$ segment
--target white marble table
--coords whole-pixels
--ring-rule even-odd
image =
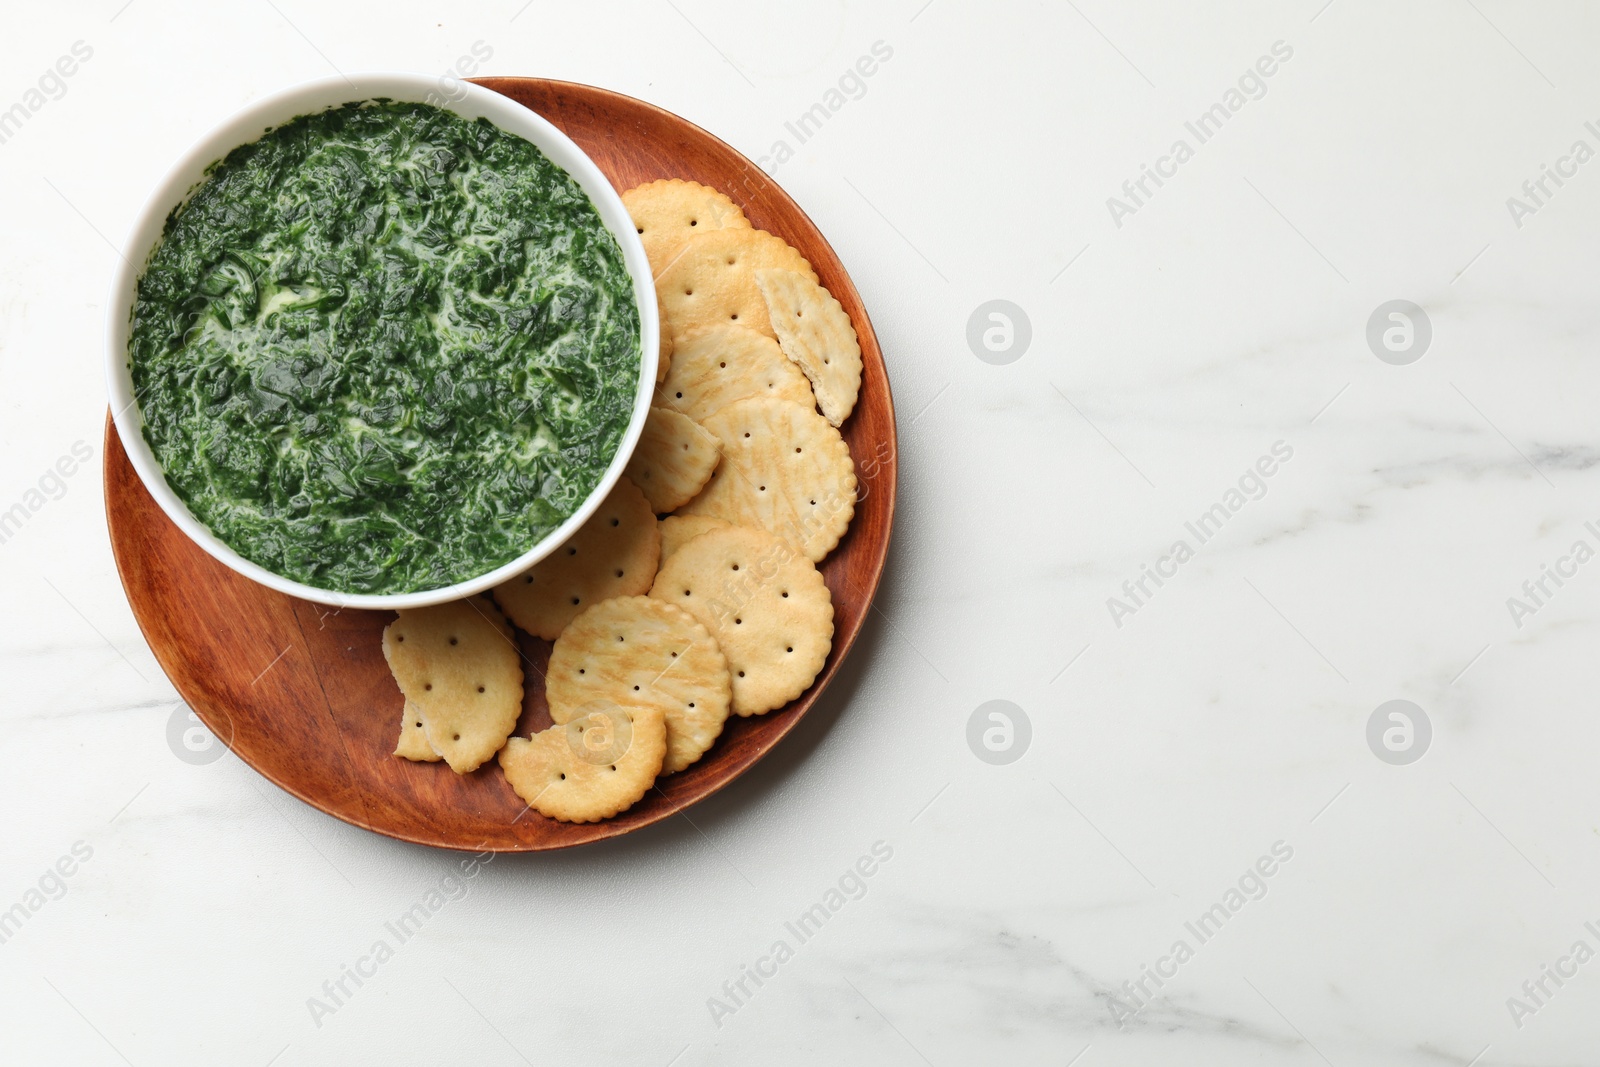
[[[1600,17],[1582,6],[1344,0],[1229,5],[933,3],[748,5],[722,1],[385,5],[96,0],[8,11],[0,45],[0,165],[0,512],[12,516],[0,544],[0,812],[0,1058],[9,1063],[883,1063],[1556,1065],[1600,1058],[1600,710],[1594,698],[1600,630],[1596,268],[1600,263]],[[171,160],[200,133],[255,96],[335,68],[444,70],[477,52],[482,72],[570,77],[647,98],[705,125],[769,167],[831,237],[869,303],[891,365],[901,421],[899,525],[877,612],[841,677],[793,737],[744,781],[671,823],[608,845],[478,865],[355,830],[299,804],[220,749],[193,755],[174,692],[140,638],[111,563],[99,491],[103,295],[133,213]],[[403,943],[386,925],[437,891],[439,904]],[[1422,309],[1380,324],[1369,347],[1368,318],[1394,300]]]

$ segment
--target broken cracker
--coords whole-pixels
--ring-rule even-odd
[[[755,398],[736,403],[709,417],[704,425],[722,441],[723,460],[701,493],[679,510],[684,514],[712,515],[738,525],[760,527],[789,541],[813,561],[821,561],[837,544],[853,518],[857,480],[849,450],[838,430],[814,410],[782,400]]]
[[[550,818],[568,822],[596,822],[624,811],[644,796],[659,774],[666,750],[666,720],[658,707],[632,709],[597,705],[581,716],[534,734],[530,739],[511,738],[498,759],[510,785],[529,807]]]
[[[781,239],[765,231],[750,229],[723,229],[695,235],[656,279],[656,288],[673,329],[680,335],[705,327],[722,324],[742,325],[776,339],[765,303],[755,282],[755,272],[767,269],[789,270],[816,277],[805,257]]]
[[[428,743],[421,709],[407,698],[402,713],[401,730],[394,755],[416,762],[435,762],[443,758]]]
[[[811,408],[815,403],[810,383],[797,364],[788,359],[774,339],[746,327],[720,324],[682,335],[676,339],[672,366],[657,389],[654,403],[671,408],[699,421],[735,402],[757,396],[787,400]]]
[[[836,427],[841,425],[853,410],[859,395],[863,366],[857,331],[838,300],[812,278],[790,271],[764,270],[756,272],[756,283],[765,300],[771,322],[784,354],[800,367],[809,380],[822,413]]]
[[[421,710],[426,744],[460,774],[470,773],[498,752],[513,731],[523,703],[523,671],[510,627],[492,603],[480,596],[416,609],[403,609],[383,633],[383,654],[408,703]]]
[[[834,627],[830,592],[814,564],[787,542],[755,528],[731,527],[704,533],[685,544],[666,561],[649,595],[682,608],[704,625],[724,653],[732,673],[733,712],[742,716],[758,715],[786,704],[803,693],[821,670],[830,651]]]
[[[670,774],[690,766],[708,749],[722,731],[731,703],[731,678],[726,659],[707,629],[689,613],[668,602],[644,596],[614,598],[586,609],[562,633],[553,647],[546,673],[546,692],[552,722],[565,724],[597,700],[633,708],[650,707],[661,709],[667,724],[666,756],[660,773]]]
[[[659,560],[660,534],[649,502],[634,483],[624,476],[589,519],[567,542],[528,571],[494,588],[494,599],[518,627],[545,640],[554,640],[573,617],[590,605],[614,596],[639,595],[650,588]]]
[[[729,228],[749,229],[751,225],[739,207],[723,193],[695,182],[678,179],[664,179],[635,187],[621,194],[622,202],[628,211],[643,244],[653,274],[657,274],[676,257],[691,237],[711,230]]]
[[[725,520],[705,515],[671,515],[660,520],[661,542],[661,560],[663,565],[671,554],[690,540],[713,529],[727,528],[733,525]]]
[[[697,495],[710,478],[720,459],[720,441],[690,417],[668,408],[651,407],[637,446],[625,470],[626,475],[637,485],[657,513],[671,512]]]

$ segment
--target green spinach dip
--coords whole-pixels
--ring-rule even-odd
[[[171,486],[198,519],[241,555],[277,574],[326,590],[367,595],[435,589],[481,575],[523,554],[573,513],[592,491],[622,442],[635,400],[641,363],[639,311],[620,247],[581,188],[534,145],[497,127],[427,105],[371,100],[296,119],[229,153],[171,216],[139,282],[132,317],[130,364],[146,437]]]

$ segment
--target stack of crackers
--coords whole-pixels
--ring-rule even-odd
[[[583,527],[544,561],[483,597],[402,612],[384,632],[384,653],[406,702],[396,755],[414,761],[445,761],[457,774],[470,774],[494,757],[512,787],[531,809],[558,821],[591,822],[617,815],[641,799],[661,776],[689,768],[712,747],[729,715],[762,716],[801,696],[822,668],[832,645],[834,607],[817,565],[837,546],[853,518],[857,484],[852,457],[838,429],[856,405],[863,368],[858,340],[848,315],[801,254],[777,236],[755,228],[729,197],[695,182],[663,179],[622,194],[651,262],[662,319],[662,347],[654,405],[624,477]],[[545,683],[552,726],[528,738],[512,737],[522,706],[524,678],[512,626],[553,643]]]

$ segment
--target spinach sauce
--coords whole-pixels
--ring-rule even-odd
[[[577,509],[616,454],[630,419],[640,372],[640,323],[621,249],[580,187],[529,141],[428,105],[376,101],[300,117],[231,152],[172,215],[140,281],[132,319],[130,363],[147,439],[171,487],[221,540],[270,571],[320,588],[349,593],[398,593],[436,588],[480,575],[524,553]]]

